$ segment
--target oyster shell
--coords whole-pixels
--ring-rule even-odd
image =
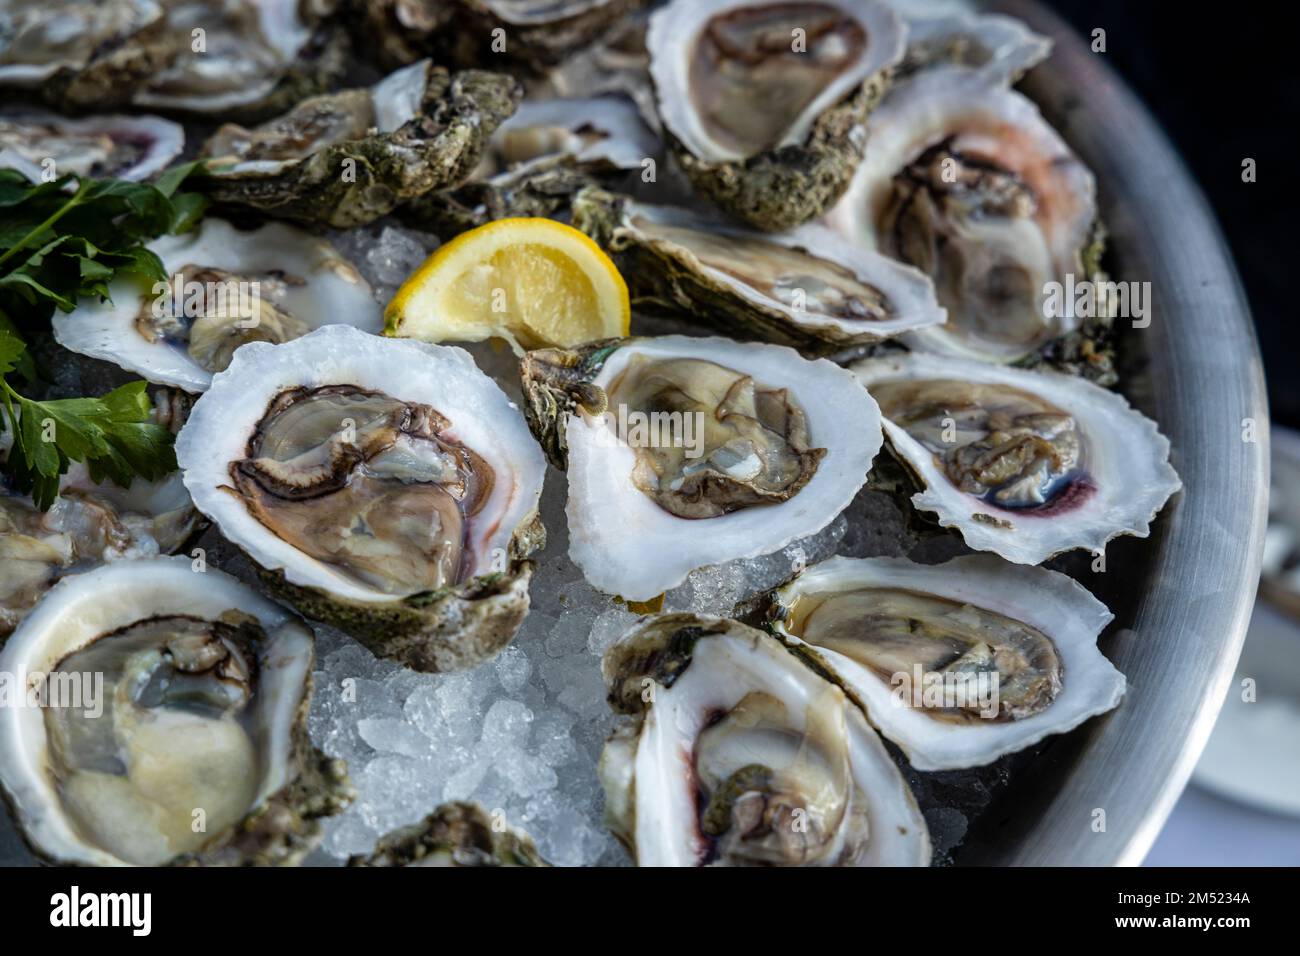
[[[0,576],[0,644],[55,581],[67,573],[83,571],[108,561],[170,553],[180,550],[205,524],[193,506],[177,471],[156,481],[134,480],[128,489],[107,480],[95,481],[84,464],[74,462],[60,481],[59,494],[47,512],[38,509],[30,496],[0,487],[0,557],[4,563],[4,574]],[[176,432],[188,413],[188,399],[180,392],[157,394],[151,418],[157,423]],[[13,440],[12,431],[0,432],[0,461],[6,459]]]
[[[432,193],[414,201],[402,212],[405,218],[446,238],[493,220],[515,216],[552,216],[568,206],[577,191],[592,183],[613,183],[652,160],[658,166],[662,159],[660,141],[646,126],[631,101],[619,95],[587,98],[524,101],[516,112],[497,128],[470,182],[449,193]]]
[[[224,220],[208,217],[192,232],[159,238],[147,246],[158,256],[170,278],[165,288],[149,287],[130,277],[117,280],[110,289],[111,301],[84,303],[71,313],[57,313],[51,318],[55,339],[64,347],[117,365],[160,383],[200,393],[210,385],[213,373],[226,369],[237,349],[249,341],[286,342],[324,324],[344,323],[375,333],[382,328],[381,309],[362,275],[326,240],[277,222],[249,231],[239,230]]]
[[[19,113],[0,116],[0,168],[15,168],[35,184],[70,172],[80,177],[113,178],[136,181],[148,179],[165,168],[184,148],[184,131],[179,125],[157,117],[106,116],[76,120],[43,113]]]
[[[599,37],[628,12],[647,0],[371,0],[356,4],[365,35],[376,41],[366,52],[388,69],[431,55],[440,62],[469,66],[494,64],[504,59],[539,69],[558,62]]]
[[[131,105],[146,109],[193,114],[254,117],[282,110],[304,96],[327,87],[343,75],[346,37],[325,23],[337,5],[333,0],[226,0],[217,4],[162,0],[53,0],[43,3],[12,3],[0,12],[0,86],[34,90],[48,105],[69,112]]]
[[[0,669],[25,687],[41,687],[42,706],[7,706],[0,713],[0,788],[34,853],[61,864],[295,864],[320,840],[320,817],[338,813],[352,798],[344,766],[312,747],[306,729],[314,649],[311,631],[295,616],[218,570],[195,571],[186,558],[153,558],[118,562],[61,580],[18,628],[0,653]]]
[[[476,803],[453,802],[440,805],[420,823],[391,832],[380,839],[371,854],[350,856],[348,867],[446,867],[549,866],[538,853],[532,840],[527,834],[505,827],[498,828],[486,812]]]
[[[508,76],[480,71],[448,72],[423,60],[389,75],[370,89],[354,89],[305,99],[283,116],[252,129],[233,124],[223,125],[203,147],[213,174],[205,183],[217,202],[252,208],[270,216],[346,228],[368,223],[393,210],[400,203],[436,190],[454,187],[471,175],[492,132],[515,108],[521,95],[518,83]]]
[[[868,343],[945,321],[945,314],[936,301],[932,284],[921,272],[877,254],[852,247],[831,231],[811,225],[776,234],[757,233],[684,208],[648,205],[587,188],[573,202],[573,221],[618,259],[621,272],[629,278],[635,307],[679,314],[690,320],[720,325],[724,330],[822,352]]]
[[[931,858],[928,831],[911,791],[858,706],[769,635],[730,620],[675,613],[646,618],[607,651],[602,664],[610,705],[635,719],[620,727],[606,744],[598,769],[606,795],[606,823],[642,866],[759,865],[838,866],[927,865]]]
[[[1074,376],[915,353],[857,362],[850,368],[878,402],[891,448],[925,486],[911,499],[916,508],[937,513],[940,525],[956,528],[971,548],[994,552],[1013,562],[1036,565],[1059,553],[1082,547],[1100,554],[1111,537],[1128,534],[1145,538],[1155,515],[1182,485],[1168,460],[1170,445],[1154,423],[1130,406],[1122,396]]]
[[[782,346],[736,343],[726,339],[671,337],[611,340],[573,350],[547,349],[527,353],[521,363],[527,419],[555,465],[568,468],[569,554],[593,586],[632,601],[646,601],[681,583],[692,570],[733,559],[768,554],[821,529],[845,508],[863,484],[881,443],[875,403],[845,371],[825,360],[810,361]]]
[[[418,670],[439,671],[470,666],[496,654],[512,639],[527,612],[532,563],[523,559],[545,541],[536,513],[546,464],[516,409],[462,349],[377,337],[346,326],[328,326],[281,346],[255,342],[241,349],[200,400],[177,440],[177,456],[194,503],[259,566],[265,585],[309,616],[343,628],[380,654]]]
[[[898,72],[903,75],[940,65],[955,65],[975,70],[988,81],[1009,86],[1051,54],[1051,39],[1035,33],[1019,20],[998,14],[955,14],[944,16],[905,17],[907,28],[907,52]]]
[[[773,631],[838,679],[885,737],[900,747],[917,770],[945,770],[982,765],[1074,727],[1117,706],[1125,690],[1125,679],[1096,648],[1097,637],[1114,616],[1073,579],[1050,570],[1007,563],[990,555],[969,555],[938,565],[922,565],[895,558],[856,559],[836,557],[811,567],[775,592],[770,612]]]
[[[1003,362],[1020,360],[1079,327],[1072,309],[1053,317],[1045,307],[1047,283],[1098,276],[1101,250],[1093,176],[1047,123],[1030,100],[969,70],[949,67],[926,70],[895,86],[869,122],[871,148],[844,196],[824,221],[847,239],[916,266],[935,281],[939,302],[948,310],[948,322],[911,335],[908,342],[926,351]]]
[[[676,0],[652,14],[646,41],[660,118],[678,160],[696,189],[729,213],[764,231],[788,229],[819,216],[841,196],[862,157],[865,139],[862,124],[904,53],[904,26],[891,8],[879,0],[825,0],[799,5],[779,0]]]

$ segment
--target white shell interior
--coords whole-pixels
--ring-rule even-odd
[[[154,557],[114,562],[81,574],[67,576],[57,583],[21,623],[0,652],[0,673],[11,675],[17,689],[25,688],[27,677],[49,673],[62,659],[104,634],[152,616],[184,614],[212,620],[231,609],[256,616],[270,639],[260,657],[260,698],[258,702],[259,745],[266,747],[267,775],[258,783],[257,804],[288,782],[291,731],[313,662],[313,639],[310,631],[292,614],[225,573],[210,567],[198,572],[186,557]],[[45,719],[42,707],[10,706],[0,709],[0,782],[28,839],[46,855],[61,862],[88,865],[123,865],[123,861],[84,840],[67,818],[47,768]]]
[[[312,328],[341,322],[371,333],[382,329],[382,309],[364,278],[328,241],[283,223],[270,223],[252,231],[241,231],[224,220],[208,217],[192,232],[161,237],[148,245],[160,258],[169,277],[191,264],[222,269],[240,275],[242,270],[256,274],[278,270],[307,279],[306,285],[288,288],[280,305]],[[149,342],[134,327],[141,308],[153,297],[153,290],[134,278],[120,278],[110,286],[111,302],[84,301],[71,313],[56,313],[52,319],[54,337],[65,348],[116,364],[159,384],[175,386],[190,392],[202,392],[209,387],[213,375],[192,359],[183,346],[163,341]]]
[[[693,569],[734,559],[768,554],[825,527],[854,499],[882,443],[879,408],[851,374],[826,360],[806,360],[791,348],[710,337],[669,336],[631,341],[608,357],[593,384],[605,388],[636,353],[652,358],[692,358],[711,361],[747,374],[764,387],[787,388],[792,400],[804,411],[811,445],[828,449],[811,480],[789,500],[776,504],[750,507],[712,518],[685,520],[666,511],[631,483],[636,451],[620,439],[607,419],[572,414],[567,422],[569,496],[566,508],[570,532],[569,554],[595,588],[630,600],[647,601],[681,583]]]
[[[518,409],[463,349],[372,335],[348,326],[327,326],[286,344],[251,343],[238,351],[229,369],[215,376],[211,387],[196,403],[176,442],[177,459],[196,507],[218,524],[223,535],[243,549],[263,568],[283,571],[289,582],[357,601],[396,602],[403,597],[369,588],[290,545],[250,514],[241,499],[228,491],[230,463],[245,458],[248,440],[273,397],[286,388],[348,384],[381,392],[401,401],[429,404],[452,423],[442,435],[473,450],[491,466],[496,477],[467,545],[477,568],[490,568],[496,548],[508,553],[515,531],[536,514],[545,471],[545,459]]]
[[[869,391],[877,383],[900,380],[951,379],[972,383],[1006,384],[1038,396],[1073,416],[1084,440],[1083,466],[1097,487],[1094,493],[1071,510],[1060,513],[1000,509],[953,486],[931,452],[887,418],[884,429],[892,447],[921,478],[926,487],[910,499],[918,509],[936,513],[941,526],[957,528],[970,548],[992,552],[1020,564],[1038,564],[1059,553],[1080,548],[1102,553],[1108,540],[1119,535],[1148,536],[1151,520],[1182,483],[1169,462],[1170,444],[1153,422],[1130,406],[1123,396],[1074,376],[1048,371],[1033,371],[911,352],[897,357],[863,360],[850,367]],[[976,519],[976,515],[993,515],[1001,524]]]
[[[968,555],[937,565],[923,565],[897,558],[832,558],[811,567],[777,592],[777,602],[788,607],[799,594],[867,587],[900,588],[934,595],[998,613],[1037,628],[1053,641],[1063,667],[1062,690],[1044,711],[1015,721],[975,721],[959,724],[933,719],[922,710],[900,704],[897,688],[843,654],[819,646],[815,649],[864,706],[873,725],[902,749],[915,769],[929,771],[979,766],[1074,728],[1092,716],[1114,709],[1125,692],[1126,678],[1097,650],[1097,637],[1113,617],[1110,611],[1072,578],[1054,571],[1004,562],[990,555]],[[804,643],[775,621],[775,629],[792,644]]]

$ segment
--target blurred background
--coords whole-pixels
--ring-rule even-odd
[[[1202,9],[1165,0],[1047,0],[1083,37],[1104,28],[1107,60],[1139,94],[1173,140],[1214,207],[1234,256],[1253,310],[1267,373],[1273,426],[1273,491],[1264,580],[1239,670],[1211,740],[1186,791],[1148,857],[1146,865],[1300,865],[1300,383],[1296,355],[1298,339],[1295,301],[1283,300],[1297,263],[1295,121],[1300,115],[1300,73],[1294,65],[1293,30],[1276,15],[1287,7],[1252,0]],[[1256,160],[1256,182],[1242,182],[1242,161]]]

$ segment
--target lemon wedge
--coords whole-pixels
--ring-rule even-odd
[[[599,339],[628,335],[630,310],[628,288],[614,263],[587,235],[572,227],[546,218],[506,218],[468,231],[437,249],[399,289],[385,310],[385,334],[434,342],[483,340],[495,337],[507,340],[518,350],[551,346],[568,347]]]

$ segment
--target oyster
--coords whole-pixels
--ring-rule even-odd
[[[356,4],[365,35],[376,40],[369,54],[388,69],[431,55],[439,61],[465,65],[484,65],[506,59],[539,69],[554,64],[598,38],[630,10],[646,0],[371,0]]]
[[[470,182],[449,193],[432,193],[413,201],[404,211],[404,217],[446,238],[493,220],[515,216],[551,216],[567,206],[576,192],[591,183],[613,183],[649,162],[660,163],[661,146],[657,137],[647,128],[631,101],[617,96],[523,102],[517,111],[497,128]]]
[[[200,393],[210,385],[213,373],[226,369],[239,346],[252,341],[284,342],[322,325],[341,322],[375,333],[382,328],[382,312],[363,276],[327,241],[278,222],[250,231],[239,230],[224,220],[208,217],[195,231],[157,239],[147,247],[160,258],[170,281],[150,288],[133,278],[122,278],[112,284],[110,301],[84,303],[71,313],[56,313],[51,321],[57,342],[74,351],[111,362],[153,381]]]
[[[381,338],[346,326],[329,326],[282,345],[254,343],[242,348],[199,401],[177,440],[176,453],[195,505],[256,563],[268,588],[310,616],[349,631],[374,651],[418,670],[439,671],[470,666],[494,655],[512,639],[528,610],[528,587],[533,565],[524,559],[545,540],[536,512],[546,464],[517,410],[462,349]]]
[[[527,353],[521,363],[528,421],[554,464],[568,469],[569,554],[595,588],[635,601],[648,601],[682,582],[693,569],[734,559],[768,554],[823,528],[847,506],[863,483],[882,442],[877,407],[846,371],[825,360],[810,361],[785,347],[708,338],[671,337],[611,340],[571,350],[547,349]]]
[[[606,822],[642,866],[761,865],[829,866],[928,865],[931,853],[927,827],[909,788],[861,710],[837,686],[800,661],[771,636],[730,620],[675,613],[646,618],[604,654],[603,668],[610,706],[635,717],[610,736],[600,760],[599,772],[606,795]]]
[[[1168,460],[1170,445],[1154,423],[1130,406],[1122,396],[1074,376],[914,353],[857,362],[851,368],[879,404],[891,449],[926,486],[911,499],[916,508],[937,513],[940,524],[958,529],[967,544],[1022,564],[1038,564],[1059,553],[1082,547],[1100,554],[1111,537],[1127,534],[1146,537],[1152,518],[1182,485]]]
[[[907,28],[907,52],[898,70],[901,75],[936,66],[954,65],[973,69],[989,81],[1009,86],[1050,55],[1052,44],[1051,40],[1030,30],[1020,20],[997,14],[955,14],[946,16],[905,17]]]
[[[1097,637],[1114,616],[1073,579],[1051,570],[1006,563],[990,555],[969,555],[936,566],[891,558],[856,559],[836,557],[811,567],[774,593],[770,624],[777,634],[834,676],[865,710],[873,726],[901,748],[917,770],[944,770],[982,765],[1074,727],[1117,706],[1125,690],[1125,679],[1096,648]]]
[[[588,188],[573,202],[573,222],[618,258],[621,272],[630,279],[634,305],[641,309],[678,313],[690,320],[721,325],[725,330],[819,351],[869,343],[945,321],[929,280],[918,271],[881,255],[854,248],[830,231],[810,224],[779,235],[750,231],[683,208],[647,205]]]
[[[347,861],[350,867],[446,867],[547,866],[529,836],[504,826],[499,827],[477,803],[452,802],[440,805],[419,824],[399,829],[382,837],[373,852],[367,855],[354,855]]]
[[[320,817],[338,813],[352,798],[344,766],[312,747],[306,729],[314,651],[311,631],[295,616],[218,570],[195,571],[186,558],[151,558],[117,562],[61,580],[18,628],[0,653],[0,671],[17,681],[12,693],[36,697],[41,706],[7,706],[0,711],[0,787],[32,849],[47,861],[66,864],[295,864],[320,840]]]
[[[179,125],[157,117],[106,116],[75,120],[42,113],[20,113],[0,116],[0,168],[16,169],[34,183],[51,180],[68,173],[81,177],[112,178],[137,181],[147,179],[164,169],[184,148],[184,133]]]
[[[44,101],[60,110],[77,111],[131,105],[147,109],[206,115],[257,115],[284,109],[303,96],[325,88],[343,75],[346,38],[325,22],[337,4],[332,0],[226,0],[220,3],[196,3],[179,0],[53,0],[41,3],[8,3],[0,12],[0,86],[35,90]]]
[[[213,174],[206,182],[212,197],[222,203],[252,208],[271,216],[346,228],[368,223],[393,210],[400,203],[432,191],[457,186],[472,173],[490,136],[502,120],[513,112],[521,95],[518,83],[508,76],[476,70],[452,74],[423,60],[389,75],[370,89],[354,89],[305,99],[283,116],[251,129],[235,124],[224,124],[203,147]]]
[[[817,217],[840,197],[862,158],[865,139],[862,124],[904,53],[904,27],[894,11],[881,0],[828,0],[799,4],[778,0],[676,0],[652,14],[646,41],[660,118],[678,161],[697,190],[729,213],[764,231],[788,229]]]
[[[916,332],[907,341],[926,351],[1003,362],[1020,360],[1079,327],[1072,307],[1055,316],[1047,306],[1048,283],[1097,277],[1101,252],[1093,177],[1027,98],[964,68],[934,68],[897,84],[869,122],[871,148],[843,198],[824,220],[847,239],[913,265],[934,279],[940,304],[948,310],[948,323]]]

